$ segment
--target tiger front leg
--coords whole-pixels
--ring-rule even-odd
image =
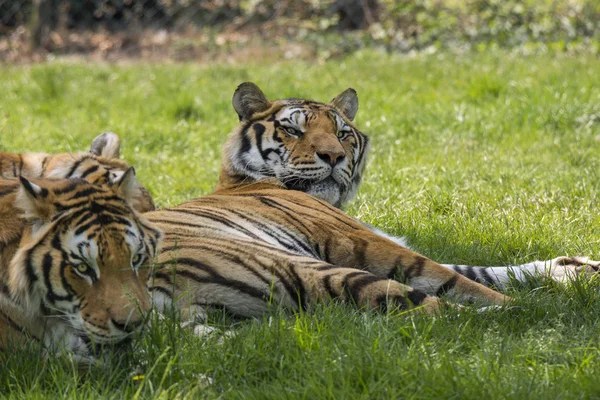
[[[183,290],[172,283],[164,285],[164,277],[168,275],[158,273],[158,280],[152,279],[149,282],[149,289],[152,295],[154,310],[157,314],[157,319],[164,319],[164,313],[176,311],[179,315],[180,326],[185,329],[194,333],[195,336],[204,339],[220,335],[217,344],[223,344],[223,339],[235,336],[234,332],[229,330],[223,331],[222,330],[207,324],[207,314],[206,307],[196,302],[194,297],[193,288],[188,287]]]
[[[385,311],[393,308],[406,309],[417,308],[429,313],[438,313],[442,305],[438,298],[393,280],[376,276],[372,273],[351,268],[340,267],[329,264],[318,266],[313,265],[294,268],[302,282],[302,286],[312,301],[326,301],[332,299],[339,299],[353,304],[362,309],[371,309]]]
[[[336,246],[330,246],[332,250],[329,261],[333,263],[351,266],[355,268],[368,271],[380,278],[396,279],[406,283],[411,287],[432,296],[448,295],[460,301],[481,301],[485,303],[498,305],[505,304],[510,298],[487,287],[471,280],[415,252],[366,230],[343,235],[335,235]]]

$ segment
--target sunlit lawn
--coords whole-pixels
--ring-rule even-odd
[[[210,192],[217,180],[221,147],[237,120],[230,101],[235,87],[243,81],[254,81],[271,97],[306,97],[327,101],[349,86],[359,91],[360,107],[356,123],[373,141],[371,159],[360,195],[347,212],[396,235],[406,235],[419,251],[440,262],[498,265],[577,254],[600,258],[600,216],[598,209],[600,182],[600,61],[596,58],[541,55],[524,57],[502,52],[459,56],[448,54],[400,58],[368,52],[325,63],[286,62],[267,65],[110,65],[55,64],[21,67],[0,67],[0,151],[84,151],[96,135],[110,129],[123,137],[123,157],[134,165],[141,181],[148,187],[161,207]],[[513,294],[519,307],[480,314],[471,309],[434,318],[419,316],[364,314],[342,305],[323,306],[303,315],[291,315],[277,310],[265,321],[239,321],[217,312],[211,317],[213,322],[238,334],[218,345],[218,337],[203,341],[177,328],[175,320],[157,321],[132,349],[115,351],[113,359],[82,374],[64,358],[42,361],[36,347],[0,356],[0,393],[10,397],[101,397],[116,398],[188,395],[201,397],[256,398],[591,398],[600,396],[600,297],[597,284],[580,283],[569,289],[543,283],[520,286]]]

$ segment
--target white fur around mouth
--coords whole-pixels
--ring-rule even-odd
[[[315,180],[298,178],[296,179],[291,179],[284,183],[288,189],[294,190],[305,191],[316,185],[323,185],[327,186],[331,185],[336,187],[338,184],[331,174],[322,179]]]

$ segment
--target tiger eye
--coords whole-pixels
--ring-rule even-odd
[[[81,273],[85,273],[87,272],[89,268],[88,265],[84,264],[80,264],[76,266],[77,271]]]
[[[142,257],[142,255],[141,254],[137,254],[132,260],[132,264],[135,265],[136,265],[141,261]]]
[[[284,131],[290,135],[295,136],[300,136],[301,134],[302,133],[298,130],[294,128],[290,127],[283,127]]]
[[[337,133],[337,137],[340,139],[342,139],[348,136],[351,132],[352,131],[344,130],[339,130]]]

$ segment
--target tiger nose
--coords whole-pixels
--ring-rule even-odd
[[[319,158],[333,167],[334,166],[341,162],[345,158],[345,154],[341,151],[321,151],[316,153],[318,157]]]
[[[128,333],[133,332],[139,329],[143,325],[144,319],[141,317],[137,318],[133,318],[123,321],[119,321],[115,319],[111,319],[112,324],[118,329],[124,332]]]

